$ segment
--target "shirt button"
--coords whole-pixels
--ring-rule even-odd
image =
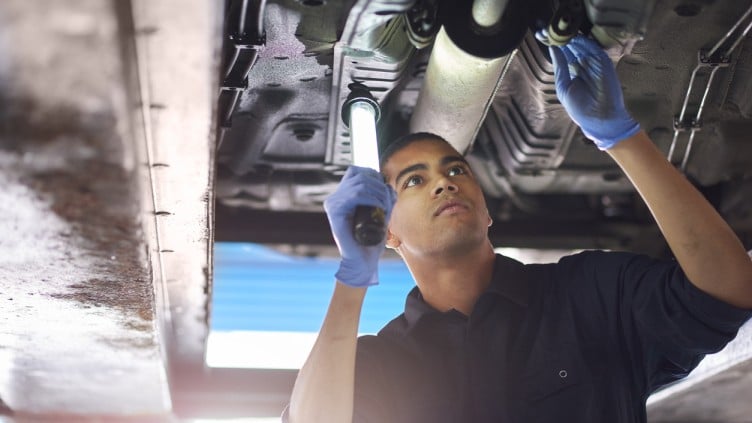
[[[559,377],[563,379],[567,377],[568,376],[568,372],[565,370],[563,369],[559,371]]]

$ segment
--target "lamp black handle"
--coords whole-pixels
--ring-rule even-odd
[[[386,230],[385,225],[385,214],[384,210],[378,207],[370,206],[357,206],[353,218],[353,233],[356,240],[359,244],[366,246],[371,246],[379,244],[384,238]]]

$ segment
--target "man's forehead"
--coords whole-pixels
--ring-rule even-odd
[[[387,180],[392,182],[399,172],[405,168],[421,164],[429,167],[440,163],[448,157],[454,157],[463,160],[461,154],[449,144],[443,141],[431,139],[427,139],[412,142],[393,154],[386,162],[383,170]]]
[[[451,145],[446,142],[429,138],[429,139],[415,141],[405,146],[398,151],[394,153],[388,162],[397,161],[413,161],[426,160],[447,155],[461,155]]]

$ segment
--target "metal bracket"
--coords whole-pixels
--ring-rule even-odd
[[[674,131],[682,132],[691,131],[697,131],[701,130],[702,126],[702,120],[697,121],[692,119],[681,121],[679,116],[675,116],[673,122],[673,127]]]
[[[226,90],[243,90],[247,88],[248,84],[247,75],[256,60],[258,53],[264,46],[266,42],[266,35],[264,31],[260,36],[250,36],[246,34],[230,34],[228,37],[235,49],[233,60],[228,64],[222,84],[221,89]]]
[[[681,110],[678,116],[674,117],[673,124],[674,132],[667,158],[671,163],[680,132],[690,132],[680,167],[682,171],[685,171],[692,147],[695,134],[702,128],[701,116],[711,87],[717,71],[722,68],[730,67],[731,59],[731,54],[749,32],[752,27],[752,21],[739,33],[731,44],[725,49],[721,49],[742,24],[752,13],[752,5],[721,39],[709,50],[699,50],[697,64],[691,75]],[[708,69],[710,70],[704,89],[698,109],[694,116],[687,119],[687,108],[699,71]],[[697,88],[702,88],[701,83]]]
[[[718,53],[717,51],[712,53],[707,50],[699,50],[698,53],[698,64],[703,65],[706,67],[728,67],[731,62],[731,57],[730,52],[723,54],[713,54]]]

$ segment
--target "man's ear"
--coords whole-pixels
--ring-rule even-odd
[[[393,234],[389,228],[387,228],[386,239],[386,245],[388,248],[395,249],[395,250],[401,245],[401,241]]]

